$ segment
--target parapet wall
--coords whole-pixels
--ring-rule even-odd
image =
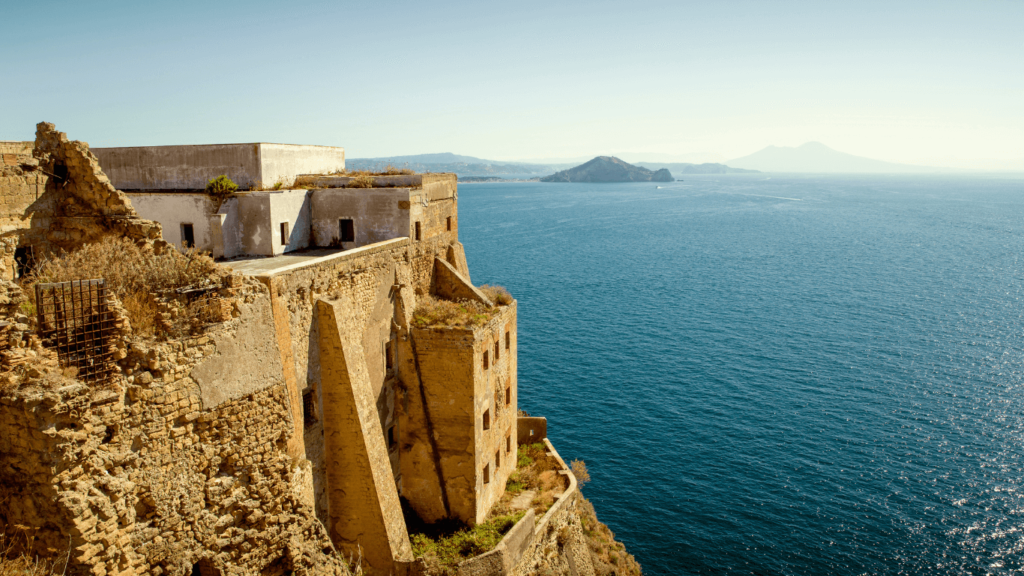
[[[122,190],[203,190],[209,180],[225,174],[243,189],[274,185],[279,182],[290,187],[298,174],[339,172],[345,169],[345,153],[343,148],[338,147],[260,143],[226,144],[98,148],[92,149],[114,186]]]

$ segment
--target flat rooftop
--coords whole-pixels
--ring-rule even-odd
[[[379,250],[385,250],[410,243],[409,237],[402,237],[363,246],[357,248],[344,250],[340,248],[312,248],[294,251],[272,257],[243,257],[221,262],[237,272],[248,276],[259,277],[267,277],[324,264],[330,264],[371,254]]]

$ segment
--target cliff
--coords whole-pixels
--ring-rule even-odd
[[[661,169],[654,171],[627,163],[615,157],[601,156],[576,167],[558,172],[550,176],[541,178],[541,182],[589,182],[593,183],[604,182],[670,182],[674,180],[670,172],[666,169]]]

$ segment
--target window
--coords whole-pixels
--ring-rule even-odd
[[[285,221],[280,224],[280,231],[281,235],[280,244],[287,246],[289,242],[289,222]]]
[[[489,368],[489,364],[488,351],[485,350],[483,353],[483,367],[485,370]]]
[[[313,425],[317,422],[316,403],[316,399],[312,389],[303,393],[303,412],[304,424],[308,427]]]
[[[511,388],[509,385],[505,390],[505,405],[510,407],[511,403]]]
[[[508,350],[510,349],[510,332],[506,330],[505,335],[505,349]]]
[[[506,453],[510,453],[511,451],[511,439],[510,432],[506,434],[505,444],[506,448]]]
[[[488,484],[490,481],[490,469],[489,464],[484,466],[483,471],[483,480],[484,484]]]
[[[195,247],[194,230],[194,226],[190,223],[183,223],[181,226],[181,231],[182,245],[184,249]]]
[[[420,241],[421,239],[421,223],[419,222],[415,222],[415,241]]]
[[[450,216],[446,218],[446,228],[449,233],[452,229],[452,225],[451,218]]]
[[[339,236],[342,242],[354,242],[355,240],[354,221],[351,219],[339,219]]]
[[[389,450],[395,447],[396,443],[395,438],[395,426],[390,426],[387,431],[387,444]]]
[[[390,342],[385,343],[385,356],[386,370],[389,371],[394,369],[394,348],[393,341],[388,341]]]
[[[500,452],[500,450],[495,452],[495,468],[496,470],[500,469],[501,465]]]
[[[496,340],[494,344],[494,359],[496,363],[499,360],[500,356],[500,350],[499,341]]]
[[[490,419],[489,409],[483,413],[483,430],[489,430],[491,426]]]

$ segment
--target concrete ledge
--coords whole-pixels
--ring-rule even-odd
[[[302,258],[302,254],[288,253],[279,257],[246,259],[223,262],[244,275],[258,277],[270,277],[303,269],[326,265],[333,265],[350,259],[354,259],[380,252],[391,250],[409,245],[412,241],[407,237],[401,237],[344,251],[340,250],[323,256]],[[275,267],[275,261],[281,264]]]
[[[458,571],[459,576],[509,576],[533,542],[536,514],[531,508],[526,513],[501,540],[493,550],[461,562]]]
[[[517,441],[520,446],[540,442],[547,437],[547,421],[545,417],[519,417],[517,420]]]
[[[421,188],[432,184],[448,182],[453,184],[457,181],[456,174],[438,173],[436,174],[377,175],[370,176],[373,182],[372,187],[377,188]],[[308,186],[314,188],[347,188],[356,177],[339,175],[335,176],[331,175],[301,174],[296,177],[295,181],[296,185]]]
[[[535,534],[537,536],[543,535],[551,519],[556,514],[571,505],[578,491],[578,483],[571,470],[557,452],[549,440],[545,437],[543,441],[549,451],[549,454],[557,460],[561,466],[563,472],[569,480],[569,485],[563,494],[551,507],[540,520],[537,524]]]

